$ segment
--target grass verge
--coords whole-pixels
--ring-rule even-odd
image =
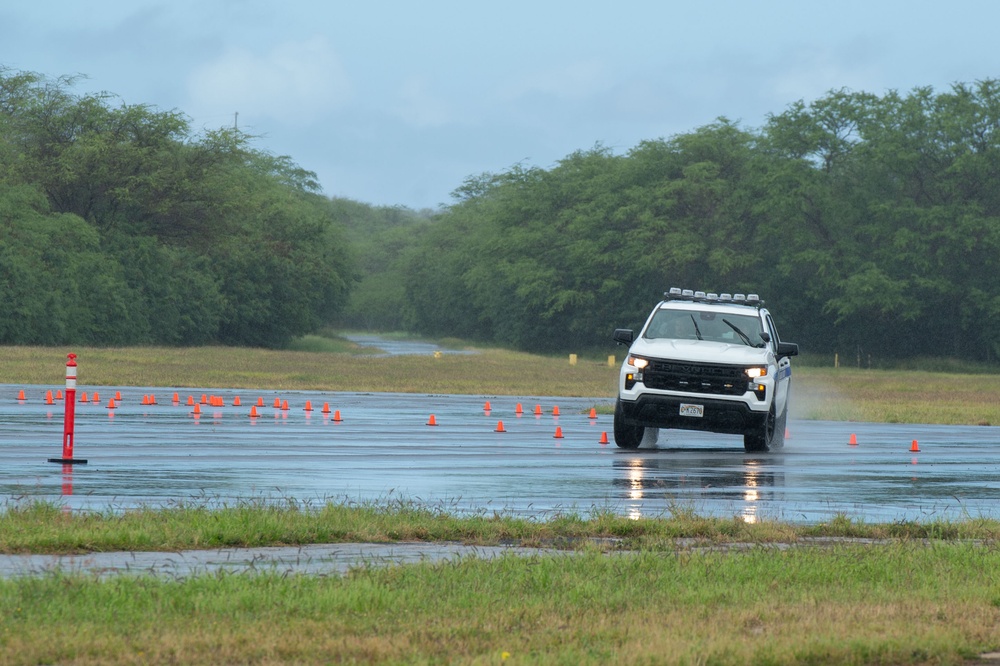
[[[961,663],[1000,645],[1000,554],[1000,523],[985,520],[956,523],[869,525],[843,517],[809,527],[703,518],[681,509],[662,519],[629,520],[608,512],[560,516],[544,522],[493,514],[461,518],[406,502],[349,506],[246,503],[213,511],[197,506],[100,514],[67,514],[48,502],[11,503],[0,517],[0,549],[6,552],[53,552],[132,549],[175,550],[180,548],[341,541],[437,540],[571,546],[572,554],[484,559],[472,556],[446,562],[385,567],[363,566],[342,575],[296,575],[267,570],[166,579],[149,575],[111,577],[60,574],[0,580],[0,653],[5,664],[183,664],[471,663],[599,664],[609,663],[894,663]],[[819,548],[815,537],[860,537],[852,541],[827,541]]]

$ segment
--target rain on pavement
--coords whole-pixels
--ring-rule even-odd
[[[789,421],[785,449],[767,454],[745,454],[739,437],[682,431],[660,431],[658,441],[628,452],[614,446],[610,414],[590,415],[591,407],[611,404],[613,397],[594,399],[545,397],[191,389],[155,387],[93,387],[101,399],[77,404],[73,455],[87,464],[64,465],[47,462],[62,455],[63,405],[45,403],[44,394],[63,387],[0,385],[0,495],[6,503],[35,499],[51,500],[72,510],[121,510],[134,507],[185,504],[232,505],[245,500],[294,501],[299,503],[411,501],[457,514],[495,513],[543,518],[569,512],[610,511],[635,518],[665,516],[680,508],[703,515],[816,523],[841,514],[868,522],[996,517],[1000,486],[996,463],[1000,427]],[[389,559],[406,556],[404,545],[371,547]],[[122,396],[113,409],[107,403],[118,392]],[[156,404],[141,405],[145,396],[155,397]]]

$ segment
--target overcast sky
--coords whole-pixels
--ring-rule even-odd
[[[126,102],[185,112],[196,131],[234,124],[261,137],[254,145],[317,173],[325,193],[374,204],[432,208],[452,202],[450,194],[467,176],[506,170],[517,163],[548,168],[572,152],[600,144],[622,154],[642,141],[689,132],[723,115],[752,130],[796,100],[809,101],[839,88],[883,94],[927,85],[944,92],[954,83],[1000,77],[1000,3],[992,0],[684,0],[546,0],[491,2],[436,0],[311,0],[66,0],[8,1],[0,5],[0,66],[52,76],[85,74],[76,92],[110,91]]]

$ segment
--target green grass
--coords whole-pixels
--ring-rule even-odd
[[[264,569],[172,579],[143,574],[108,577],[59,573],[0,581],[0,652],[3,664],[152,664],[501,663],[574,664],[635,663],[844,663],[961,663],[1000,645],[1000,522],[983,520],[953,523],[870,525],[843,517],[809,527],[702,518],[684,510],[660,519],[629,520],[611,513],[569,514],[542,521],[488,514],[461,518],[405,502],[353,506],[245,503],[216,510],[195,506],[101,514],[65,513],[49,502],[10,503],[0,517],[0,549],[6,552],[80,552],[131,549],[157,550],[348,541],[446,540],[477,544],[515,543],[570,547],[568,554],[487,559],[469,556],[442,563],[358,567],[343,575],[297,575]],[[855,537],[817,542],[816,537]]]
[[[505,557],[493,561],[469,557],[445,563],[359,568],[343,576],[310,576],[273,573],[207,575],[175,580],[122,576],[105,580],[58,575],[0,582],[0,648],[5,664],[284,664],[372,663],[687,664],[856,664],[961,663],[999,644],[1000,586],[992,572],[1000,568],[1000,551],[972,544],[900,542],[889,546],[845,546],[780,550],[761,546],[738,553],[684,550],[669,554],[645,552],[610,555],[589,549],[571,556]]]

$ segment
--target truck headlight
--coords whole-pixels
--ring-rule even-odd
[[[752,379],[756,379],[767,375],[767,366],[758,366],[756,367],[748,367],[745,371],[748,377]]]
[[[632,366],[636,368],[640,371],[644,370],[649,364],[649,360],[641,357],[635,356],[630,354],[627,358],[627,364]]]

